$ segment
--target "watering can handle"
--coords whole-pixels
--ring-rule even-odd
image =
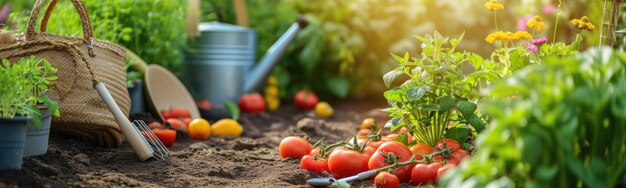
[[[249,24],[247,12],[247,8],[245,0],[233,0],[233,3],[235,8],[237,23],[240,27],[249,27]]]
[[[303,17],[299,17],[296,23],[292,24],[286,32],[269,48],[264,56],[260,61],[248,74],[245,80],[244,87],[244,92],[251,92],[257,89],[262,83],[262,79],[270,73],[272,68],[280,59],[287,49],[288,45],[295,39],[297,34],[304,28],[309,24]]]

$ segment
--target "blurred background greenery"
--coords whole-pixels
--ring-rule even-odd
[[[494,31],[492,12],[484,8],[484,1],[434,0],[327,0],[321,1],[299,0],[247,0],[250,25],[257,30],[259,38],[258,55],[262,55],[301,14],[311,23],[300,33],[273,74],[278,78],[281,98],[290,98],[296,90],[304,88],[314,91],[323,98],[382,98],[381,94],[385,89],[381,77],[395,65],[390,53],[412,52],[414,56],[419,53],[417,42],[412,36],[438,31],[444,35],[457,36],[465,31],[465,38],[460,47],[486,57],[496,48],[484,41],[485,36]],[[96,37],[123,45],[135,52],[147,62],[160,64],[180,74],[186,39],[184,32],[186,0],[84,0],[92,20]],[[506,31],[518,31],[518,21],[525,17],[539,15],[545,20],[548,30],[538,34],[552,39],[556,10],[559,0],[501,0],[506,10],[497,12],[499,28]],[[587,14],[599,29],[602,12],[601,1],[571,0],[563,2],[558,28],[557,41],[572,42],[577,30],[568,22]],[[78,19],[68,1],[61,1],[50,22],[49,32],[76,36],[81,35]],[[232,0],[206,1],[202,2],[201,21],[218,21],[235,24],[235,17]],[[0,0],[1,5],[9,3],[13,5],[12,21],[18,30],[23,30],[26,19],[34,0]],[[599,32],[586,33],[586,46],[597,45]]]

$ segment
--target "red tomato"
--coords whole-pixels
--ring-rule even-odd
[[[186,108],[182,107],[176,107],[170,110],[172,117],[177,118],[191,118],[191,114],[190,113]]]
[[[356,151],[343,148],[339,148],[334,150],[330,155],[328,159],[328,163],[329,169],[332,175],[336,178],[341,178],[351,176],[368,170],[368,157]]]
[[[242,96],[241,96],[238,102],[238,106],[241,110],[242,111],[248,113],[259,113],[265,111],[266,107],[265,101],[264,100],[262,96],[258,93],[249,93]]]
[[[315,106],[319,101],[319,99],[315,93],[303,90],[298,90],[300,91],[297,91],[294,97],[294,102],[297,107],[304,110],[311,110],[315,108]]]
[[[202,101],[198,101],[197,104],[198,107],[205,110],[210,110],[212,105],[211,104],[208,100],[200,100]]]
[[[410,160],[413,154],[406,145],[399,142],[393,141],[389,141],[391,142],[386,142],[381,145],[374,153],[370,158],[368,162],[368,167],[370,170],[380,168],[387,166],[392,165],[392,163],[385,163],[386,158],[382,155],[385,153],[392,153],[399,157],[398,162],[404,162]],[[414,165],[404,165],[406,166],[398,167],[391,172],[399,178],[401,182],[409,182],[411,175],[411,170]]]
[[[169,129],[153,129],[152,131],[161,142],[167,147],[169,147],[173,145],[176,139],[176,131]]]
[[[320,149],[319,148],[315,148],[313,149],[312,149],[310,153],[307,155],[314,156],[319,155],[320,151]]]
[[[318,158],[317,161],[314,156],[309,155],[305,155],[301,160],[300,165],[302,168],[313,172],[320,173],[323,171],[329,171],[328,167],[328,163],[327,159],[322,158]]]
[[[461,144],[457,141],[453,139],[444,139],[436,143],[435,148],[436,151],[440,151],[446,148],[452,151],[455,151],[462,148]]]
[[[193,120],[190,118],[184,118],[180,120],[182,121],[182,122],[188,126],[191,122]]]
[[[416,158],[417,160],[421,160],[423,157],[420,155],[425,155],[433,153],[433,148],[429,145],[424,143],[420,143],[420,144],[413,145],[410,149],[413,154],[416,154]]]
[[[419,164],[415,165],[411,173],[411,180],[414,185],[423,185],[429,183],[431,183],[435,181],[437,176],[437,171],[442,167],[442,163],[438,162],[434,162],[430,164]]]
[[[284,138],[279,145],[279,152],[282,158],[292,157],[293,158],[299,158],[304,156],[308,154],[313,150],[313,146],[307,141],[304,139],[300,137],[293,136],[289,136],[289,137]]]
[[[161,113],[161,114],[165,120],[172,118],[174,118],[170,110],[163,110],[159,112]]]
[[[371,133],[371,130],[369,129],[360,129],[358,132],[358,136],[366,136]]]
[[[452,157],[445,158],[446,164],[453,164],[458,165],[463,159],[467,158],[470,154],[465,150],[460,149],[452,152]]]
[[[186,124],[182,121],[180,119],[174,118],[169,118],[171,119],[167,119],[167,122],[170,126],[171,127],[175,129],[184,131],[186,132],[188,128],[188,124]]]
[[[447,164],[437,170],[436,180],[438,180],[445,175],[445,174],[449,169],[453,169],[457,167],[456,166],[455,164]]]
[[[361,153],[365,156],[369,158],[374,154],[377,149],[377,148],[372,147],[368,145],[368,146],[365,147]]]
[[[157,121],[152,121],[154,122],[150,122],[148,125],[149,128],[152,129],[160,128],[164,128],[163,124],[161,124],[161,123]]]
[[[377,188],[396,188],[398,187],[400,182],[397,176],[388,172],[384,171],[385,172],[381,172],[377,175],[376,176],[374,180],[375,186]]]

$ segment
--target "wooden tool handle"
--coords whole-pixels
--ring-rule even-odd
[[[113,115],[117,122],[122,132],[130,145],[135,152],[138,157],[142,162],[154,156],[153,155],[152,150],[148,146],[132,123],[128,120],[119,108],[107,89],[103,82],[101,82],[96,85],[96,89],[98,93],[104,101],[109,110]]]
[[[237,21],[237,24],[242,27],[248,27],[249,25],[247,11],[247,7],[245,1],[246,0],[233,0],[233,2],[235,9]]]

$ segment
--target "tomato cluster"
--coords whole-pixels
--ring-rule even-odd
[[[387,168],[373,178],[376,187],[396,187],[402,182],[409,182],[415,185],[423,185],[436,182],[445,172],[459,164],[462,160],[469,156],[469,152],[463,149],[461,144],[453,139],[444,139],[436,143],[435,147],[422,143],[413,144],[409,147],[404,143],[414,143],[412,136],[404,129],[388,135],[381,135],[379,131],[371,131],[379,128],[370,119],[363,122],[363,127],[373,128],[369,131],[359,131],[359,135],[352,139],[351,143],[341,142],[326,146],[315,144],[315,147],[304,138],[292,136],[284,138],[279,145],[279,152],[282,158],[301,158],[300,165],[303,169],[318,173],[325,171],[337,178],[349,177],[368,170]],[[395,140],[405,140],[400,142]]]

